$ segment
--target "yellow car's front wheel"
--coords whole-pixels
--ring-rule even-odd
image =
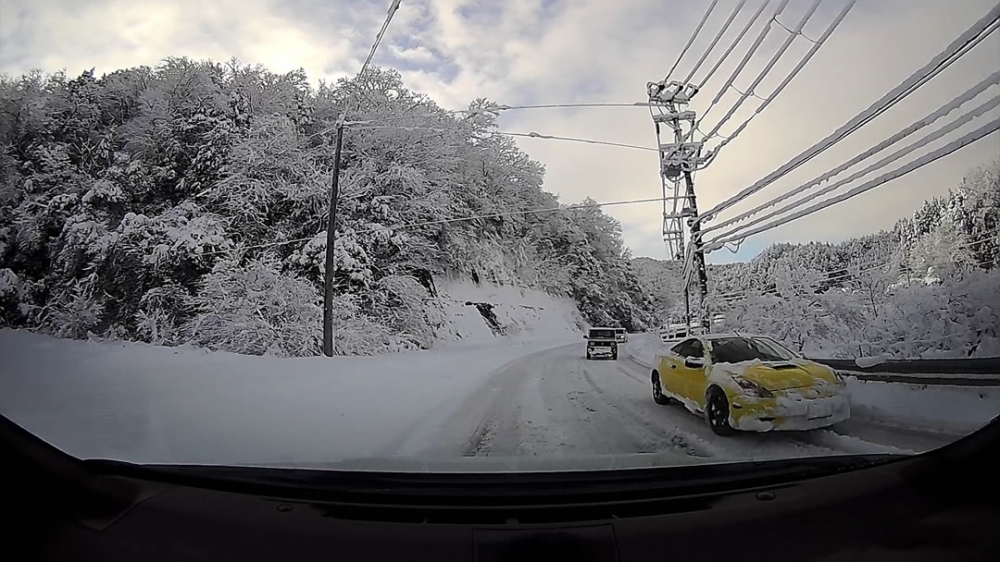
[[[706,394],[706,406],[705,408],[707,420],[713,432],[718,435],[723,436],[728,436],[736,433],[729,421],[729,402],[724,392],[719,388],[714,386],[709,388]]]

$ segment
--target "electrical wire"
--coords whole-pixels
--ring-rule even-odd
[[[571,211],[575,210],[650,203],[658,203],[662,201],[662,197],[612,201],[606,202],[584,203],[497,213],[483,214],[411,223],[400,223],[383,227],[352,231],[341,235],[350,234],[354,235],[379,233],[389,231],[396,231],[422,227],[439,225],[485,219],[501,218],[513,216]],[[285,240],[254,245],[242,246],[242,249],[260,249],[304,242],[308,242],[323,234],[319,233],[313,236]],[[218,250],[199,254],[201,256],[224,254],[228,250]]]
[[[950,143],[888,173],[882,175],[843,194],[836,196],[766,225],[755,228],[730,238],[718,238],[707,244],[703,248],[706,253],[719,249],[726,243],[745,238],[778,227],[856,196],[902,176],[939,159],[1000,129],[1000,117],[955,140]]]
[[[735,233],[789,211],[865,176],[936,140],[1000,106],[1000,96],[988,100],[937,130],[849,176],[832,184],[809,196],[793,202],[747,223],[738,225],[725,233],[717,236],[717,238],[725,238],[730,237]],[[736,219],[744,218],[820,183],[817,178],[790,191],[782,196],[764,204],[742,215]],[[735,218],[715,226],[713,230],[727,223],[731,225]],[[701,234],[707,233],[710,229],[704,229]],[[922,123],[932,122],[925,119]],[[834,175],[829,173],[824,176]]]
[[[377,34],[375,40],[367,57],[358,75],[358,76],[362,76],[367,69],[394,15],[398,9],[400,4],[400,0],[392,0],[387,12],[387,16],[380,30]]]
[[[635,107],[650,107],[648,102],[617,103],[611,102],[593,102],[591,103],[564,103],[517,105],[501,105],[472,109],[466,109],[444,110],[440,113],[433,113],[410,115],[387,116],[361,120],[347,121],[345,125],[371,124],[404,119],[439,118],[446,115],[463,114],[471,115],[488,114],[496,114],[506,111],[540,109],[577,108],[612,108]]]
[[[932,60],[882,97],[827,137],[801,153],[775,171],[731,197],[721,202],[695,219],[698,223],[709,220],[719,212],[741,201],[806,163],[876,118],[949,66],[997,29],[1000,18],[1000,3],[985,16],[978,21]]]
[[[792,190],[761,204],[756,207],[737,216],[717,224],[703,227],[702,234],[718,230],[755,214],[764,209],[798,194],[835,176],[864,160],[938,120],[976,97],[989,88],[1000,83],[1000,70],[985,79],[942,107],[872,147],[826,173]]]
[[[708,73],[699,83],[703,87],[711,78],[721,65],[729,56],[760,16],[763,12],[771,0],[764,0],[752,17],[748,21],[740,32],[722,56]],[[709,109],[712,108],[710,104]]]
[[[726,122],[730,119],[767,75],[778,61],[784,54],[797,36],[792,32],[786,39],[747,89],[747,93],[740,96],[736,102],[708,134],[709,138],[714,136]],[[738,68],[741,71],[752,54],[772,29],[771,24],[777,21],[777,12],[765,27]],[[803,15],[796,27],[796,32],[801,31],[820,5],[823,0],[813,0],[813,2]],[[782,10],[787,3],[787,1],[780,6]],[[722,91],[717,98],[721,98]]]
[[[657,148],[631,144],[582,138],[547,135],[535,132],[524,133],[520,132],[496,131],[484,131],[483,134],[530,138],[571,142],[631,149],[658,152]],[[456,132],[448,129],[429,127],[395,125],[362,125],[351,127],[355,130],[372,130],[387,129],[413,131],[421,130],[445,133]]]
[[[818,39],[813,41],[813,45],[796,66],[775,89],[767,98],[758,98],[764,101],[743,123],[712,150],[713,157],[719,153],[723,147],[736,138],[749,124],[754,118],[765,110],[771,103],[806,65],[845,18],[856,3],[856,0],[850,0]],[[756,83],[748,89],[748,93],[754,95]]]
[[[664,79],[664,83],[666,83],[682,59],[693,43],[718,3],[718,0],[712,0],[712,1],[702,18],[671,68]]]
[[[747,0],[741,0],[734,8],[732,12],[706,50],[691,70],[682,83],[686,84],[691,83],[693,76],[700,68],[725,33],[736,17],[746,4]]]
[[[772,28],[771,23],[786,7],[790,0],[782,0],[760,32],[755,40],[747,51],[735,70],[725,82],[711,102],[696,123],[696,126],[700,126],[709,112],[711,108],[718,104],[727,90],[732,86],[735,80],[743,70],[750,59],[760,46],[764,39],[769,33]]]

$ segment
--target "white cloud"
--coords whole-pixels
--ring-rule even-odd
[[[401,72],[412,89],[425,92],[446,108],[460,107],[479,95],[508,104],[593,101],[641,102],[647,81],[663,77],[701,16],[707,2],[666,3],[659,0],[507,0],[503,2],[476,2],[469,0],[407,1],[402,4],[381,47],[382,56],[420,67]],[[319,2],[315,0],[123,1],[39,0],[29,5],[0,0],[0,71],[66,68],[71,74],[96,65],[98,72],[151,63],[171,55],[259,62],[280,73],[303,66],[314,80],[339,78],[357,71],[382,21],[388,2]],[[968,0],[946,3],[935,0],[883,0],[859,3],[810,64],[766,111],[759,115],[708,170],[696,175],[700,208],[706,209],[759,179],[835,129],[925,63],[992,7],[994,0]],[[964,172],[1000,152],[1000,135],[993,135],[913,174],[838,206],[764,234],[746,246],[758,248],[769,240],[837,240],[891,226],[897,219],[911,213],[925,199],[955,186]],[[655,197],[660,190],[655,153],[520,138],[517,143],[547,167],[546,187],[569,203],[589,196],[601,201]],[[941,105],[1000,66],[999,32],[908,99],[828,152],[732,210],[729,216],[804,182],[850,157]],[[501,121],[508,130],[600,139],[653,146],[654,136],[648,113],[640,108],[510,112]],[[626,240],[637,255],[664,257],[658,204],[607,208],[623,224]],[[736,1],[723,0],[699,41],[679,66],[678,75],[685,75]],[[745,89],[787,33],[777,27],[735,84]],[[766,96],[810,45],[800,38],[757,90]],[[724,64],[691,106],[702,112],[736,64],[736,55]],[[846,0],[826,0],[804,33],[815,39]],[[727,135],[760,104],[750,100],[720,131]],[[794,0],[780,20],[790,27],[811,2]],[[714,125],[737,96],[729,91],[704,123]],[[722,45],[759,3],[751,1]],[[943,143],[985,122],[981,119],[947,138]],[[741,55],[756,31],[735,51]]]

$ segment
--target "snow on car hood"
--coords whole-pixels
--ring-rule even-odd
[[[765,361],[755,360],[736,363],[719,363],[712,366],[711,378],[727,379],[731,377],[741,377],[772,391],[776,391],[815,386],[822,384],[837,384],[836,378],[832,370],[827,367],[811,361],[800,359],[795,359],[784,361]],[[720,384],[729,380],[719,380]]]

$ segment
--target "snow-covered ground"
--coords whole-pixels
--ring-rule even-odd
[[[566,336],[533,341],[505,342],[370,357],[292,358],[256,357],[191,348],[169,348],[141,344],[74,341],[20,331],[0,330],[0,411],[32,433],[78,457],[106,458],[148,463],[226,463],[231,464],[325,462],[355,457],[406,455],[408,451],[425,446],[431,430],[492,372],[514,359],[568,342]]]
[[[169,348],[141,344],[63,340],[22,331],[0,330],[0,411],[31,432],[71,454],[85,458],[111,458],[143,463],[168,463],[310,465],[362,459],[515,459],[549,458],[572,463],[572,459],[652,454],[660,464],[868,452],[922,451],[946,443],[959,434],[975,430],[1000,411],[1000,391],[850,381],[855,410],[850,424],[803,434],[740,435],[729,439],[715,436],[701,418],[680,407],[660,407],[651,400],[647,367],[640,365],[664,346],[641,335],[632,336],[620,361],[587,361],[580,333],[519,341],[506,340],[371,357],[303,358],[254,357],[194,348]]]

